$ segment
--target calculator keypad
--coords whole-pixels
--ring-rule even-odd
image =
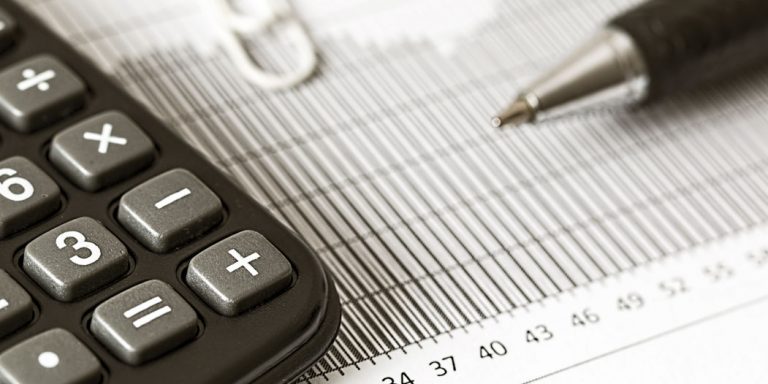
[[[96,308],[90,326],[91,332],[114,354],[126,363],[138,365],[166,353],[194,337],[198,329],[196,313],[186,301],[166,283],[158,280],[150,280],[133,287],[104,302]]]
[[[10,126],[20,132],[31,132],[40,128],[69,114],[82,106],[85,100],[86,88],[83,82],[59,60],[49,55],[39,55],[7,68],[0,72],[0,116]]]
[[[22,268],[49,294],[59,301],[73,301],[113,281],[127,272],[130,267],[128,251],[121,241],[93,218],[83,217],[64,224],[35,239],[25,247]]]
[[[0,382],[14,384],[95,384],[101,381],[100,362],[84,344],[68,331],[56,328],[34,336],[22,342],[0,354]]]
[[[3,337],[19,328],[30,321],[31,321],[34,315],[33,303],[31,298],[27,292],[14,280],[4,270],[0,269],[0,337]]]
[[[73,126],[56,135],[53,139],[49,157],[56,167],[80,188],[89,191],[97,191],[129,177],[149,165],[153,161],[154,146],[150,139],[135,123],[122,113],[115,111],[110,111],[95,116]]]
[[[286,383],[328,348],[340,325],[341,307],[331,279],[309,248],[263,207],[259,206],[151,114],[16,4],[16,0],[0,4],[0,251],[0,383],[124,384],[163,380],[193,384],[229,382]]]
[[[45,218],[57,210],[61,203],[60,199],[61,193],[59,187],[51,178],[30,161],[19,156],[0,161],[0,240]]]
[[[231,316],[235,316],[269,299],[289,285],[292,277],[292,267],[286,258],[261,234],[249,230],[238,233],[215,244],[193,258],[189,265],[186,280],[195,292],[220,314]]]
[[[150,250],[160,253],[164,253],[192,240],[219,223],[223,217],[223,206],[218,196],[190,172],[182,169],[174,169],[158,176],[142,184],[125,194],[120,200],[117,217],[122,224]]]

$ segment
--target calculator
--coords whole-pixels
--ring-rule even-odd
[[[322,355],[334,339],[340,324],[340,303],[330,274],[306,244],[224,175],[86,59],[17,4],[4,0],[0,5],[0,255],[0,382],[13,384],[178,383],[284,383],[294,379]]]

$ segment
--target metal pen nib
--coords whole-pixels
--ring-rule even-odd
[[[507,107],[492,118],[491,123],[493,127],[498,128],[508,124],[515,126],[517,126],[534,121],[535,117],[535,112],[531,105],[522,97],[519,97]]]
[[[558,65],[545,73],[526,88],[519,92],[517,98],[495,117],[490,120],[493,127],[501,127],[507,124],[516,125],[535,122],[594,104],[630,104],[643,99],[647,93],[648,77],[645,63],[633,41],[626,33],[612,28],[607,28],[597,34]]]

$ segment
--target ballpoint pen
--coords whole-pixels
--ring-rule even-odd
[[[690,88],[734,75],[768,62],[768,0],[650,0],[612,19],[602,30],[564,61],[520,92],[513,102],[492,119],[492,125],[500,127],[506,124],[518,125],[538,121],[552,115],[558,115],[597,104],[637,104],[659,99],[673,92]]]

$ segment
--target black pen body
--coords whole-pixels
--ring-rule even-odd
[[[658,98],[667,94],[724,79],[749,70],[768,64],[768,0],[650,0],[611,20],[608,25],[623,31],[629,35],[636,45],[645,63],[649,80],[648,99]]]
[[[756,68],[768,65],[768,0],[650,0],[631,9],[611,20],[603,29],[557,65],[520,92],[513,102],[492,119],[492,125],[499,127],[509,123],[519,125],[586,108],[594,104],[636,104],[656,100],[672,93],[747,73]]]

